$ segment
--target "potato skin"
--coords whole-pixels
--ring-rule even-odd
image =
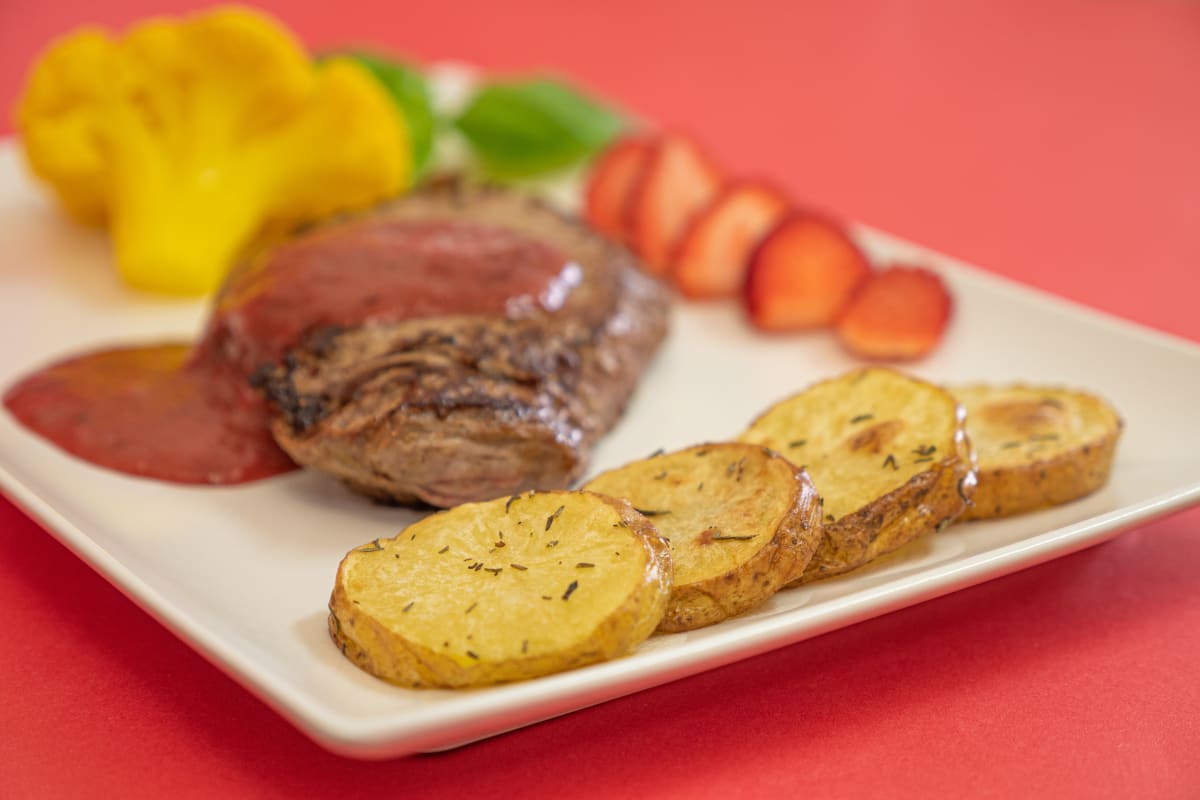
[[[1007,387],[970,386],[950,390],[970,397],[967,425],[978,441],[980,453],[979,484],[972,507],[963,514],[961,520],[977,520],[1006,517],[1064,504],[1092,493],[1107,483],[1124,423],[1116,412],[1100,397],[1075,390],[1018,384]],[[1001,404],[1016,402],[1032,398],[1051,402],[1067,416],[1078,419],[1081,413],[1103,421],[1100,435],[1088,437],[1071,436],[1069,425],[1058,426],[1056,436],[1068,447],[1057,446],[1049,457],[1038,458],[1030,457],[1020,461],[993,459],[985,455],[999,444],[994,438],[1002,432],[993,427],[973,424],[973,415],[989,403]],[[1024,426],[1017,423],[1002,433],[1006,438],[1022,436],[1053,427],[1052,423],[1036,421]]]
[[[789,584],[789,588],[850,571],[894,550],[923,535],[944,529],[967,509],[976,490],[977,477],[972,464],[970,446],[964,433],[957,437],[961,447],[956,455],[942,460],[936,468],[917,474],[902,486],[854,512],[835,521],[825,523],[825,535],[812,559],[801,576]]]
[[[770,541],[739,568],[707,580],[676,587],[672,591],[665,614],[658,627],[659,632],[681,632],[710,625],[757,608],[778,591],[803,572],[824,537],[819,496],[806,472],[788,463],[793,468],[795,480],[790,510],[775,530]]]
[[[648,559],[647,577],[616,611],[607,616],[589,635],[567,650],[498,661],[482,660],[466,664],[400,636],[372,616],[360,612],[346,589],[347,560],[341,563],[329,605],[328,627],[331,638],[347,658],[370,674],[401,686],[416,688],[440,687],[461,688],[517,681],[571,669],[625,655],[652,634],[664,612],[670,590],[672,570],[668,545],[658,534],[651,522],[622,500],[586,492],[603,500],[619,512],[622,523],[634,532]],[[579,493],[560,492],[565,497]]]
[[[966,510],[976,487],[975,453],[965,430],[965,412],[961,403],[941,387],[888,368],[866,367],[820,382],[766,409],[740,438],[776,447],[787,446],[797,460],[806,459],[819,492],[825,493],[824,536],[804,572],[790,583],[790,587],[847,572],[898,548],[917,537],[940,530]],[[906,473],[887,478],[902,469]]]
[[[1001,468],[981,469],[973,505],[960,518],[965,521],[1007,517],[1060,505],[1081,498],[1098,490],[1108,482],[1118,437],[1114,435],[1095,445],[1084,445],[1078,452],[1062,454],[1051,459],[1037,461],[1019,469]]]

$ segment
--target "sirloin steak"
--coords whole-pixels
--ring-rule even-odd
[[[381,262],[387,280],[400,280],[400,312],[381,302],[378,314],[352,327],[329,325],[315,328],[277,364],[258,369],[255,380],[275,412],[271,434],[295,461],[339,478],[355,490],[380,500],[447,506],[519,492],[566,487],[585,470],[592,445],[617,421],[641,374],[666,333],[669,293],[659,282],[643,273],[628,251],[526,195],[502,189],[450,183],[427,189],[362,216],[317,229],[317,254],[306,253],[304,237],[277,252],[266,272],[290,273],[289,258],[305,263],[332,261],[354,274],[364,260]],[[529,277],[530,263],[554,266],[541,284]],[[413,300],[432,295],[442,298],[433,305]]]

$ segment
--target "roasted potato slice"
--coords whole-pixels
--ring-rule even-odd
[[[762,447],[736,443],[702,445],[651,457],[602,474],[586,484],[585,489],[626,499],[641,513],[651,517],[660,534],[669,541],[674,571],[673,585],[666,612],[658,629],[667,633],[703,627],[758,607],[780,588],[801,574],[821,538],[820,501],[808,476],[778,454]]]
[[[973,455],[963,427],[963,410],[949,391],[886,368],[865,368],[822,382],[770,408],[740,437],[742,441],[770,447],[806,468],[824,502],[824,538],[797,584],[846,572],[950,522],[965,510],[975,486]]]
[[[994,386],[976,385],[949,388],[967,410],[967,430],[976,450],[980,477],[973,505],[961,519],[982,519],[1007,516],[1065,503],[1095,491],[1107,482],[1123,423],[1115,410],[1099,397],[1081,391],[1028,385]]]
[[[457,506],[414,523],[392,539],[374,541],[351,551],[340,564],[330,604],[330,635],[350,660],[371,674],[398,684],[414,687],[467,687],[535,677],[627,654],[654,631],[665,611],[672,572],[668,547],[649,522],[624,501],[587,492],[532,492],[509,498]]]

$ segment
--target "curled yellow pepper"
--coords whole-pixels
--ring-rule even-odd
[[[178,20],[154,19],[138,24],[117,40],[98,29],[82,29],[54,43],[35,65],[18,109],[18,128],[33,172],[52,187],[64,207],[76,220],[110,227],[119,274],[131,285],[151,291],[195,295],[215,290],[234,261],[261,231],[311,219],[397,193],[410,182],[411,167],[405,122],[384,90],[363,67],[345,58],[313,63],[298,42],[280,24],[259,12],[228,6]]]

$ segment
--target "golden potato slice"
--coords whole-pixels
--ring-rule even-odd
[[[798,584],[851,570],[918,537],[941,528],[964,511],[975,486],[973,455],[963,427],[963,411],[952,395],[939,387],[886,368],[865,368],[817,384],[765,411],[740,438],[745,442],[764,445],[805,466],[823,500],[824,536]]]
[[[627,654],[654,631],[665,610],[670,588],[671,567],[668,548],[651,523],[623,501],[588,492],[531,492],[505,499],[462,505],[428,517],[408,527],[393,539],[378,540],[350,551],[340,565],[330,603],[329,632],[344,654],[364,670],[391,682],[412,687],[465,687],[531,678]]]
[[[675,574],[667,609],[658,630],[668,632],[696,629],[758,607],[784,585],[801,574],[821,538],[820,502],[808,476],[778,454],[762,447],[736,443],[700,445],[676,452],[654,456],[605,473],[590,481],[584,489],[626,499],[644,515],[651,516],[659,533],[669,541]]]
[[[1117,413],[1103,399],[1084,392],[1059,388],[1022,385],[1000,387],[976,385],[949,388],[967,410],[967,430],[977,452],[979,480],[973,506],[965,512],[961,519],[981,519],[1007,516],[1065,503],[1095,491],[1107,482],[1123,423]]]

